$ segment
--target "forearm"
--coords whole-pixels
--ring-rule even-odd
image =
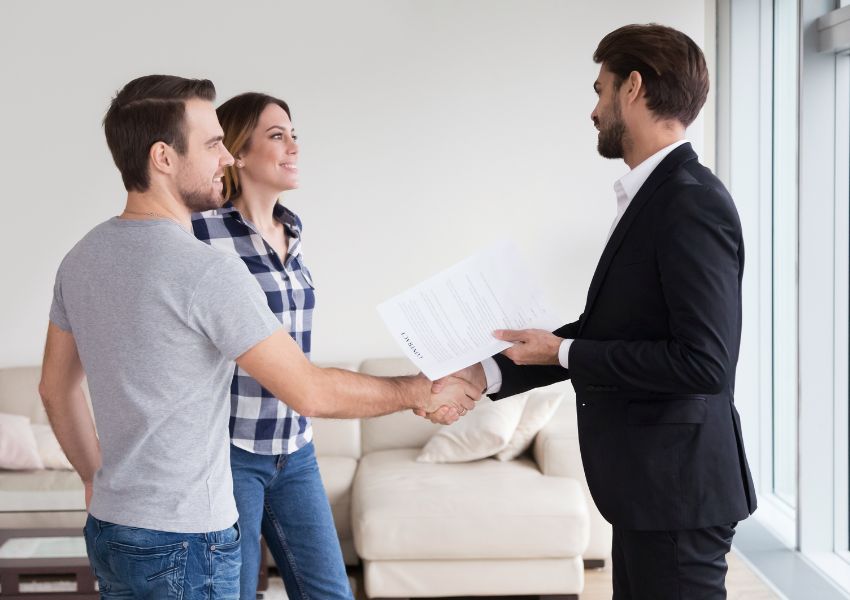
[[[307,379],[312,383],[308,389],[302,390],[303,395],[300,402],[305,412],[299,411],[308,416],[332,418],[351,418],[379,416],[408,409],[421,408],[430,396],[431,382],[423,376],[379,377],[360,374],[341,369],[329,368],[319,368],[311,365],[311,372]]]
[[[570,352],[570,369],[573,379],[581,384],[615,385],[624,389],[637,389],[660,393],[717,394],[729,384],[730,358],[724,346],[709,347],[685,343],[677,339],[657,341],[611,341],[575,340]]]
[[[91,482],[101,465],[101,452],[93,421],[82,388],[78,387],[64,392],[53,392],[42,390],[42,400],[53,430],[63,451],[84,482]]]

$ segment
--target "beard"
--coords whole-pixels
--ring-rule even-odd
[[[179,189],[181,199],[187,208],[193,212],[200,212],[220,208],[224,202],[224,198],[222,194],[215,190],[211,190],[204,192],[197,190],[189,190]]]
[[[184,187],[182,183],[178,183],[178,193],[185,206],[192,212],[202,212],[208,210],[220,208],[225,202],[222,192],[212,186],[207,187],[199,183],[191,187]]]
[[[619,104],[620,103],[614,102],[610,118],[603,121],[600,119],[598,125],[599,129],[598,142],[597,148],[600,155],[605,158],[612,159],[620,159],[624,157],[624,139],[626,130]]]

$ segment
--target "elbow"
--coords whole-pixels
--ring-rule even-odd
[[[311,364],[309,368],[303,373],[297,385],[288,385],[286,390],[281,390],[282,394],[274,394],[299,415],[310,418],[323,417],[327,416],[328,408],[324,400],[327,396],[321,370]]]
[[[704,357],[694,365],[692,377],[693,386],[696,392],[705,394],[714,395],[718,394],[725,390],[728,384],[730,372],[728,365],[728,361],[724,359],[719,360],[715,357]]]
[[[324,416],[323,411],[319,410],[321,409],[315,405],[315,402],[307,402],[295,410],[304,417],[313,418],[320,417]]]
[[[38,392],[44,406],[46,406],[50,404],[54,396],[52,391],[46,382],[42,379],[38,386]]]
[[[321,410],[315,400],[315,396],[308,393],[294,392],[291,390],[286,390],[285,393],[274,393],[274,396],[283,404],[287,406],[297,413],[302,416],[311,418],[321,416]]]

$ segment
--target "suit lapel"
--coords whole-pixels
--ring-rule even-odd
[[[579,327],[579,337],[586,322],[611,263],[636,217],[652,197],[659,186],[677,169],[684,163],[697,158],[690,143],[685,143],[673,150],[655,169],[650,175],[632,200],[613,232],[604,249],[590,284],[587,300],[582,321]]]

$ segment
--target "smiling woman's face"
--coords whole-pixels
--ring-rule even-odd
[[[297,162],[299,149],[289,116],[278,104],[268,104],[263,110],[247,145],[249,150],[243,150],[237,158],[237,166],[242,184],[269,189],[277,193],[297,188],[299,183]]]

